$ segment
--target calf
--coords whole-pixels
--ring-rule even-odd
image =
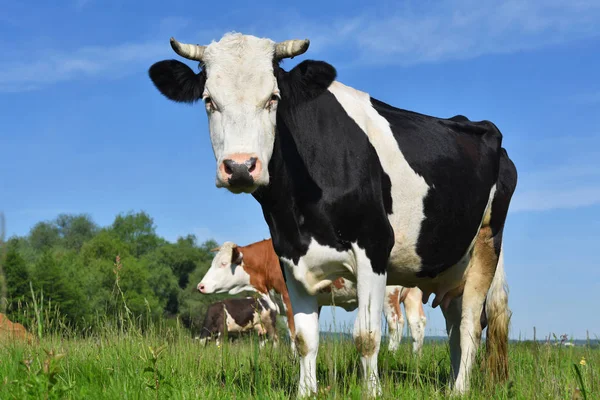
[[[269,295],[273,291],[281,295],[287,318],[290,336],[293,340],[295,333],[293,312],[283,274],[271,238],[244,246],[238,246],[231,242],[226,242],[219,248],[213,250],[217,252],[209,269],[198,285],[198,289],[202,294],[225,293],[235,294],[245,290],[252,290],[261,294],[265,301],[276,303]],[[389,335],[388,349],[393,351],[397,349],[401,340],[404,320],[399,303],[404,303],[408,321],[413,339],[413,352],[420,353],[423,344],[426,320],[422,303],[422,292],[417,288],[405,288],[401,286],[387,286],[383,310],[388,323]],[[318,291],[317,296],[319,307],[326,306],[339,306],[348,311],[353,311],[358,307],[356,285],[348,279],[337,278],[332,284]],[[294,349],[294,339],[291,345]]]
[[[229,336],[234,337],[255,331],[261,339],[260,344],[264,345],[265,336],[271,338],[276,346],[278,339],[275,326],[277,313],[271,308],[269,304],[262,299],[257,299],[250,297],[245,298],[240,298],[228,299],[211,304],[208,308],[199,338],[202,344],[205,344],[215,336],[218,345],[226,329]]]

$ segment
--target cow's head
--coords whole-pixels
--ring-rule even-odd
[[[197,289],[204,294],[222,293],[237,294],[246,290],[254,290],[250,283],[250,276],[244,269],[242,265],[243,261],[243,255],[238,246],[231,242],[226,242],[219,248],[213,250],[217,252],[214,258],[210,268],[197,286]]]
[[[276,116],[279,103],[285,96],[301,97],[316,96],[324,91],[336,77],[335,69],[327,63],[312,61],[304,61],[288,73],[279,68],[279,61],[302,54],[309,48],[309,40],[290,40],[278,43],[271,40],[236,33],[226,35],[218,42],[213,42],[207,46],[180,43],[171,37],[171,46],[177,54],[188,59],[200,61],[200,71],[197,75],[187,65],[175,60],[165,60],[154,64],[149,71],[150,78],[161,93],[171,100],[178,102],[192,103],[203,99],[208,117],[210,136],[217,164],[216,187],[225,187],[234,193],[250,193],[259,187],[269,184],[268,166],[272,155],[276,131]]]

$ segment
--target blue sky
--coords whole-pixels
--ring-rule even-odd
[[[111,223],[116,213],[143,209],[155,218],[158,233],[171,240],[192,232],[200,239],[233,240],[242,245],[270,236],[257,203],[249,196],[235,196],[214,186],[215,165],[203,107],[173,104],[160,96],[146,75],[153,61],[177,57],[168,46],[170,35],[182,41],[206,44],[233,30],[279,40],[309,37],[312,45],[306,54],[284,64],[288,69],[306,57],[328,61],[338,69],[339,80],[401,108],[439,116],[463,114],[474,120],[489,119],[504,133],[504,145],[519,169],[519,182],[505,231],[506,269],[511,291],[512,337],[531,337],[535,325],[539,336],[567,333],[576,337],[600,336],[600,265],[596,252],[600,240],[600,4],[597,0],[495,1],[476,0],[302,2],[301,8],[263,0],[259,8],[247,2],[162,2],[151,0],[140,4],[121,0],[15,1],[0,0],[0,208],[6,214],[8,234],[25,235],[37,221],[52,219],[59,213],[89,213],[101,226]],[[445,334],[441,311],[427,306],[428,334]],[[336,324],[350,323],[354,314],[335,309]],[[324,326],[332,321],[331,309],[323,313]]]

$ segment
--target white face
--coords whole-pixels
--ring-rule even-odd
[[[204,294],[221,293],[237,294],[243,291],[254,290],[250,283],[250,277],[245,271],[242,266],[243,260],[243,254],[237,250],[237,246],[231,242],[225,242],[218,251],[212,262],[211,266],[197,287],[200,292]]]
[[[273,68],[274,41],[236,34],[225,35],[219,42],[214,42],[207,46],[203,59],[207,76],[203,95],[208,117],[210,136],[217,163],[217,172],[216,183],[217,187],[225,187],[235,193],[251,193],[259,186],[269,184],[268,166],[273,150],[276,122],[276,111],[280,95]]]

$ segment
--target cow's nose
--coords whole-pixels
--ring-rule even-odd
[[[257,178],[260,176],[262,168],[262,164],[258,158],[252,154],[234,154],[224,159],[219,169],[220,180],[228,183],[230,187],[243,187],[252,186]]]
[[[198,291],[202,293],[206,292],[205,291],[205,285],[201,283],[199,283],[197,287]]]

